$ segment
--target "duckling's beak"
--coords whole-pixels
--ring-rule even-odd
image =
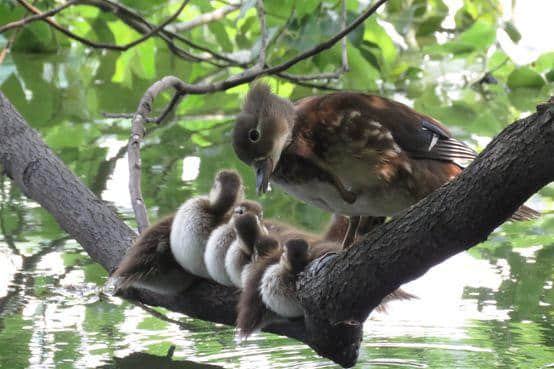
[[[258,195],[267,192],[269,184],[269,178],[272,173],[273,169],[273,160],[270,158],[264,158],[266,159],[261,159],[254,162],[253,166],[255,170],[256,174],[256,187]]]

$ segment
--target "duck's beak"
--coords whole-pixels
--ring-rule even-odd
[[[256,174],[256,187],[258,195],[267,192],[269,184],[269,178],[272,173],[273,169],[273,160],[270,158],[266,158],[264,159],[258,160],[253,164]]]

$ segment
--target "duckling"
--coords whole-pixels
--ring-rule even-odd
[[[303,316],[303,310],[298,300],[296,290],[296,282],[297,276],[306,266],[310,262],[309,245],[307,241],[303,239],[291,239],[286,242],[278,262],[267,267],[263,274],[259,287],[261,294],[262,300],[267,307],[279,315],[288,318],[293,318]]]
[[[209,196],[200,196],[190,199],[181,205],[173,220],[170,239],[171,250],[177,261],[184,269],[193,274],[205,278],[211,278],[204,262],[204,253],[209,236],[216,227],[227,222],[231,215],[230,211],[237,202],[242,200],[244,195],[241,177],[233,170],[222,170],[216,176]]]
[[[119,290],[131,287],[144,288],[162,294],[175,294],[184,290],[190,285],[194,277],[184,271],[176,261],[169,246],[169,237],[174,215],[170,215],[152,225],[143,232],[129,249],[108,281],[107,286],[111,289],[110,293],[116,294]]]
[[[247,213],[235,218],[233,222],[237,237],[231,244],[225,256],[225,269],[234,286],[241,288],[243,287],[242,280],[242,273],[245,266],[251,262],[254,256],[254,247],[258,238],[267,235],[267,231],[257,215],[251,213]],[[260,248],[259,252],[263,252],[263,248]]]
[[[235,219],[240,216],[247,213],[253,214],[261,219],[263,215],[263,211],[261,205],[256,202],[247,200],[240,203],[234,208],[232,217],[230,221],[217,227],[211,234],[207,242],[204,258],[205,265],[209,274],[213,280],[220,284],[228,286],[234,286],[225,268],[225,258],[229,248],[237,236],[234,227]]]
[[[236,222],[237,238],[244,249],[251,250],[252,254],[251,261],[243,266],[241,277],[242,290],[237,307],[237,320],[236,324],[239,338],[245,339],[255,331],[273,322],[284,319],[267,308],[262,299],[259,288],[261,280],[268,266],[277,263],[282,252],[277,239],[266,235],[262,224],[254,217],[250,215],[237,218]]]

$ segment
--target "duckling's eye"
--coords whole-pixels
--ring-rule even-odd
[[[249,140],[252,142],[257,142],[260,138],[260,132],[256,129],[251,129],[248,134],[249,136]]]
[[[242,215],[244,212],[244,208],[242,207],[238,207],[236,208],[235,209],[235,214]]]

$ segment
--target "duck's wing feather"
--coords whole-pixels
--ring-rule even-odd
[[[379,96],[357,93],[342,92],[328,95],[315,99],[301,100],[297,106],[300,124],[297,130],[300,136],[309,137],[308,142],[313,142],[312,150],[317,153],[327,151],[331,146],[349,150],[385,152],[389,150],[397,151],[401,150],[411,159],[428,159],[452,162],[463,168],[477,156],[476,152],[464,143],[452,137],[448,129],[439,122],[432,118],[417,112],[405,105]]]

